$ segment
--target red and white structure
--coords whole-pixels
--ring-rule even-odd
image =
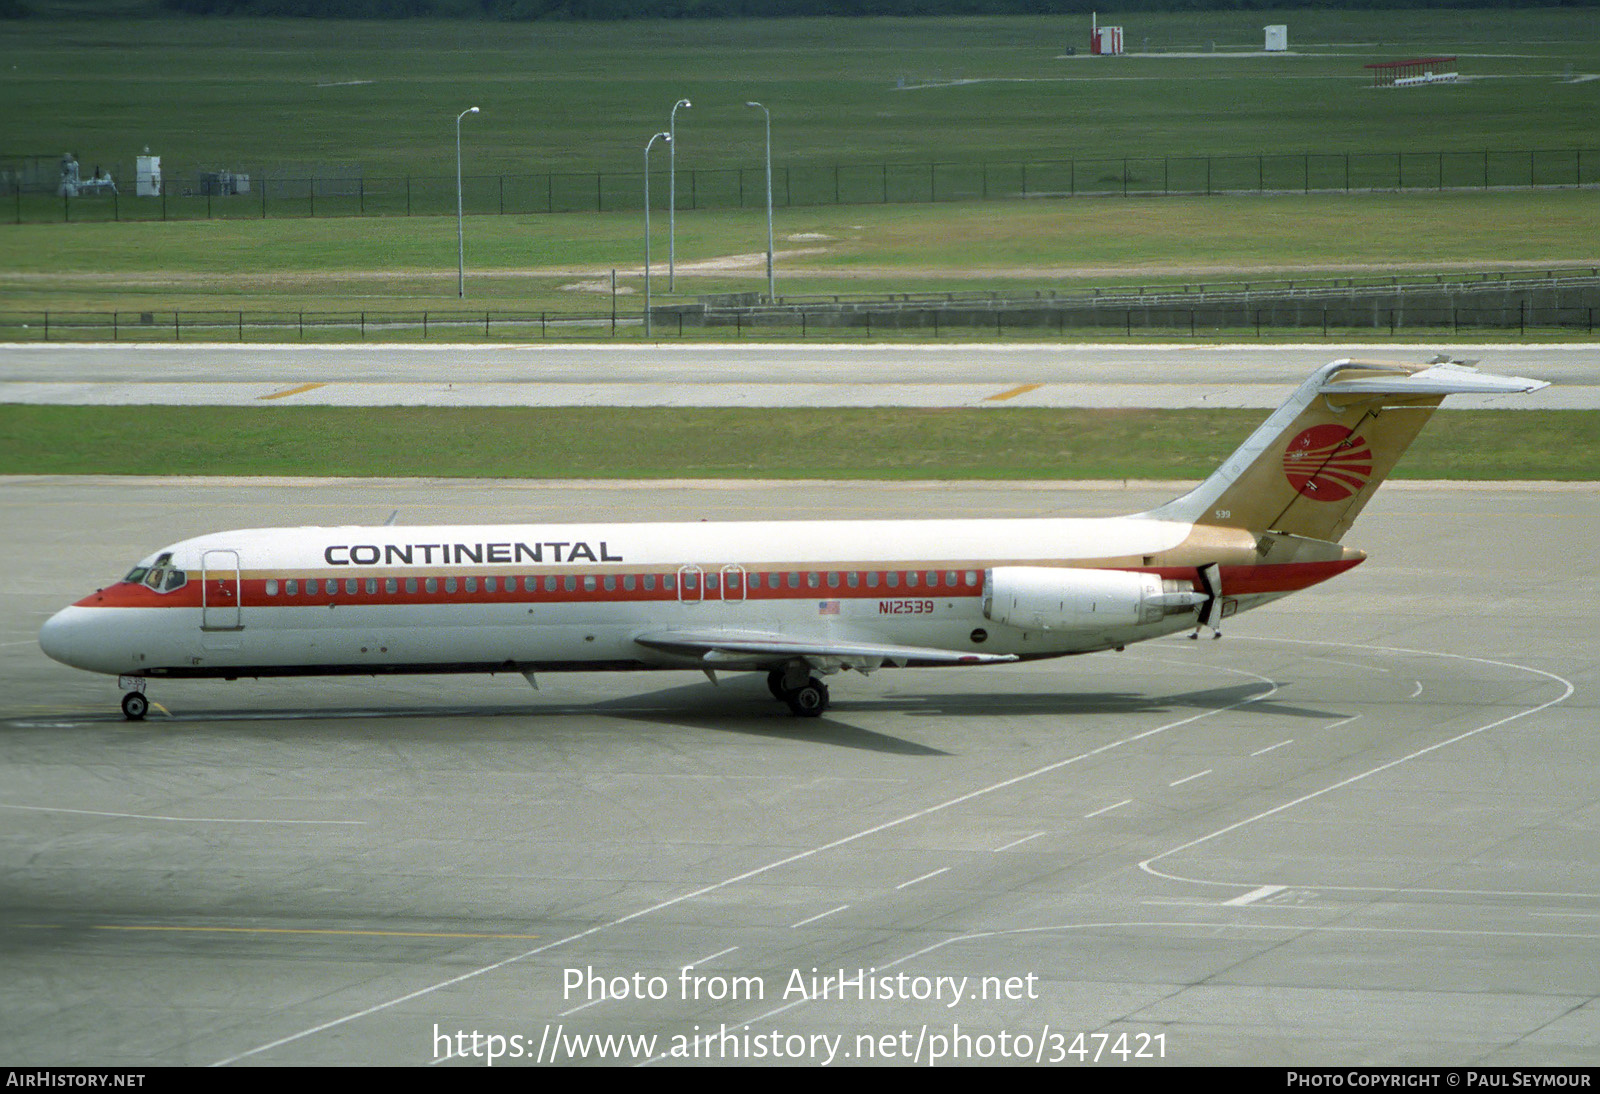
[[[1458,72],[1443,70],[1455,64],[1457,57],[1452,55],[1421,58],[1368,64],[1363,67],[1373,72],[1373,87],[1404,87],[1458,81]]]
[[[1097,21],[1097,13],[1092,13],[1092,23],[1090,43],[1091,55],[1119,55],[1124,52],[1123,41],[1123,27],[1099,27]]]

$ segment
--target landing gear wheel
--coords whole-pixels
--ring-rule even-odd
[[[144,720],[149,707],[149,699],[141,692],[128,692],[123,695],[121,702],[121,708],[127,720],[134,721]]]
[[[829,702],[829,693],[827,687],[815,677],[811,677],[801,686],[787,690],[782,697],[795,715],[802,717],[819,717],[825,710]]]
[[[767,677],[767,685],[773,697],[781,701],[785,701],[784,674],[783,670],[776,670],[769,673]]]

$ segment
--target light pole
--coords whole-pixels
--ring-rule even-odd
[[[766,194],[767,216],[767,247],[766,260],[768,284],[768,303],[775,303],[775,287],[773,253],[773,225],[770,112],[762,103],[747,100],[746,106],[763,110],[766,121]]]
[[[659,139],[665,139],[670,146],[671,138],[670,132],[658,132],[649,139],[644,151],[644,276],[645,292],[644,315],[644,329],[646,337],[650,337],[652,330],[651,303],[651,283],[649,174],[649,159],[651,147]]]
[[[457,183],[458,199],[458,298],[464,298],[464,240],[463,217],[462,178],[461,119],[468,114],[478,114],[481,108],[474,106],[462,111],[456,118]]]
[[[677,143],[675,137],[675,116],[678,108],[691,108],[691,102],[685,98],[676,102],[669,117],[669,292],[675,292],[675,213],[676,207],[675,184],[675,159]]]

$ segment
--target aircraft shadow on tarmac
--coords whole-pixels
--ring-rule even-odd
[[[845,721],[855,712],[865,716],[896,714],[916,718],[984,719],[1037,717],[1080,720],[1071,728],[1092,729],[1094,717],[1159,716],[1181,711],[1201,712],[1233,708],[1236,715],[1270,715],[1329,720],[1344,716],[1342,712],[1305,708],[1267,699],[1248,701],[1265,690],[1259,682],[1164,695],[1126,692],[1008,692],[911,693],[835,699],[828,716],[813,719],[795,718],[783,705],[773,701],[762,684],[736,680],[715,687],[703,681],[591,703],[548,703],[418,706],[322,707],[198,710],[155,713],[144,723],[127,723],[117,714],[37,716],[8,720],[7,726],[20,729],[125,726],[158,731],[163,723],[192,727],[221,723],[273,725],[279,735],[291,726],[303,726],[305,733],[327,734],[333,723],[348,723],[351,732],[369,735],[372,721],[391,722],[383,737],[433,738],[444,733],[459,738],[461,726],[427,727],[421,722],[519,722],[534,730],[540,722],[574,717],[612,719],[656,727],[670,726],[908,755],[949,755],[943,750]]]

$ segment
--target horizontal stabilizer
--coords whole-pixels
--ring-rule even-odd
[[[1384,394],[1428,396],[1459,394],[1493,395],[1526,393],[1549,387],[1548,382],[1520,377],[1481,372],[1475,368],[1456,364],[1439,364],[1405,375],[1383,374],[1372,376],[1332,379],[1319,385],[1319,393],[1327,395],[1349,394],[1354,395]]]

